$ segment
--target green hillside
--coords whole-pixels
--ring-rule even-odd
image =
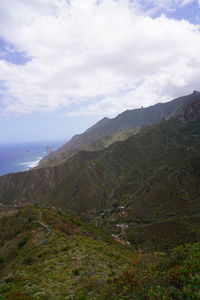
[[[33,169],[29,171],[11,174],[0,177],[0,300],[30,299],[111,300],[135,300],[178,299],[193,300],[200,299],[200,145],[200,103],[199,94],[194,99],[173,111],[167,119],[156,124],[118,132],[99,138],[56,166]],[[110,120],[104,119],[102,127]]]
[[[186,299],[196,300],[200,298],[199,272],[200,268],[200,243],[181,246],[169,251],[152,253],[131,250],[131,248],[115,242],[108,237],[106,233],[99,229],[85,223],[71,214],[54,209],[40,208],[36,206],[27,206],[0,217],[0,225],[1,229],[0,236],[0,300],[22,300],[35,299],[42,300],[46,299],[97,300],[122,300]]]
[[[7,175],[0,178],[0,202],[5,205],[3,209],[10,208],[28,203],[40,203],[49,207],[53,206],[73,211],[86,219],[108,227],[111,233],[117,233],[129,240],[133,246],[151,250],[161,250],[170,248],[189,241],[194,242],[198,241],[198,235],[200,207],[199,203],[200,187],[199,183],[200,149],[200,101],[198,96],[186,106],[181,108],[167,120],[155,125],[141,128],[127,133],[128,138],[117,141],[99,151],[80,151],[62,164],[53,167],[34,169],[30,171]],[[172,225],[177,229],[171,236]],[[125,226],[123,230],[116,224]],[[158,227],[162,234],[157,234]],[[185,228],[183,233],[181,228]]]
[[[0,271],[0,299],[85,299],[81,295],[90,295],[92,300],[92,294],[98,295],[99,290],[104,290],[112,279],[128,267],[134,255],[130,250],[116,243],[99,230],[85,223],[71,215],[55,209],[51,210],[34,206],[27,206],[15,212],[10,216],[5,216],[0,218],[0,262],[1,266]]]
[[[181,97],[169,102],[165,103],[159,103],[153,106],[138,109],[128,110],[120,114],[116,117],[112,119],[104,118],[88,129],[84,133],[76,135],[68,142],[56,151],[50,155],[41,160],[39,167],[45,167],[57,165],[67,159],[81,150],[87,149],[85,150],[96,151],[101,150],[115,141],[118,133],[120,137],[123,136],[125,131],[129,131],[135,128],[143,126],[147,126],[152,125],[158,123],[163,119],[170,117],[170,115],[175,113],[179,108],[189,103],[195,99],[200,97],[199,93],[195,92],[187,96]],[[103,142],[99,140],[103,138]]]

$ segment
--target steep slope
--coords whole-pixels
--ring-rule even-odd
[[[5,216],[0,218],[0,266],[0,299],[87,299],[92,299],[99,294],[99,290],[103,290],[114,277],[128,267],[134,254],[128,249],[108,238],[105,234],[71,215],[57,210],[53,210],[32,206],[28,206],[14,212],[12,216]]]
[[[183,155],[177,155],[177,152],[183,151],[185,158],[191,154],[195,153],[195,149],[191,146],[198,147],[199,137],[199,119],[189,124],[183,124],[175,120],[163,121],[158,125],[144,128],[124,141],[114,143],[105,149],[97,152],[81,151],[61,165],[49,168],[41,169],[35,169],[25,172],[14,174],[9,174],[1,177],[0,184],[1,184],[0,195],[2,203],[6,203],[6,199],[18,202],[20,198],[37,200],[41,194],[44,194],[59,184],[72,185],[73,179],[76,183],[82,176],[84,181],[89,181],[92,189],[92,184],[95,184],[95,179],[100,187],[109,185],[113,182],[119,190],[119,184],[124,185],[128,183],[126,176],[129,175],[130,170],[140,168],[140,172],[145,179],[146,173],[146,164],[155,164],[154,168],[158,168],[157,164],[166,162],[163,160],[171,161],[172,167],[178,164],[182,159]],[[169,155],[170,151],[175,153],[173,157]],[[82,189],[77,186],[77,191]],[[60,194],[64,189],[60,188]],[[102,179],[106,176],[106,179]]]
[[[125,111],[113,119],[105,118],[101,120],[82,134],[76,135],[68,142],[59,149],[47,157],[41,160],[39,167],[52,166],[57,164],[63,161],[76,153],[81,150],[87,149],[88,145],[91,151],[97,151],[104,148],[107,145],[111,144],[114,138],[108,137],[117,133],[133,129],[137,127],[143,126],[147,126],[158,123],[163,119],[169,116],[181,106],[191,101],[200,95],[195,91],[190,95],[178,98],[170,102],[166,103],[160,103],[150,107],[144,108]],[[104,141],[100,146],[100,142],[95,143],[95,141],[101,139],[99,138],[106,137],[107,142],[105,146]]]
[[[200,92],[196,92],[197,97],[194,98],[191,102],[184,105],[178,109],[171,115],[169,119],[176,119],[180,121],[185,124],[197,121],[199,117],[200,113],[200,101],[199,103]],[[198,96],[199,94],[199,98]]]
[[[104,149],[96,152],[80,151],[62,164],[54,167],[36,169],[26,172],[6,175],[0,178],[0,202],[10,206],[31,201],[73,210],[86,218],[95,219],[100,223],[105,223],[118,233],[128,236],[129,241],[137,246],[158,249],[172,247],[187,241],[198,241],[200,206],[199,202],[200,192],[200,155],[200,124],[199,95],[192,102],[177,111],[176,118],[172,115],[170,119],[153,126],[141,128],[137,133],[122,141],[116,142]],[[171,231],[171,223],[177,228],[172,239],[168,239]],[[117,231],[116,224],[124,224],[126,229],[122,232]],[[163,235],[159,237],[156,233],[156,228],[162,228]],[[182,121],[182,115],[188,117]],[[181,234],[182,228],[185,228],[184,234]],[[146,237],[151,241],[146,244]],[[193,222],[193,227],[187,225]],[[141,235],[141,230],[146,233]]]

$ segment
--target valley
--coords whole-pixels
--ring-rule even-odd
[[[113,119],[103,119],[81,135],[75,136],[65,145],[42,160],[39,166],[28,171],[10,174],[0,177],[0,262],[1,266],[0,277],[0,299],[125,299],[198,299],[199,295],[198,281],[199,277],[200,198],[200,93],[195,92],[190,95],[176,99],[168,103],[160,104],[147,108],[125,112]]]

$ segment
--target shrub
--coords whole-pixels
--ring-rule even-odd
[[[0,265],[4,263],[4,259],[1,255],[0,258]]]
[[[26,238],[21,239],[18,244],[18,247],[21,248],[27,243],[28,239],[28,237],[24,237]]]
[[[9,292],[6,299],[11,300],[18,300],[16,299],[23,300],[27,300],[33,298],[25,294],[21,291],[17,290],[13,290]]]
[[[81,291],[77,296],[77,300],[87,300],[87,298]]]
[[[34,263],[35,259],[31,257],[27,257],[22,260],[22,264],[26,266],[27,265],[32,265]]]
[[[80,273],[79,269],[75,269],[71,272],[76,276],[78,276]]]

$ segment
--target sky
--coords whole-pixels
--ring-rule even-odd
[[[0,143],[60,140],[66,140],[75,134],[82,132],[97,121],[104,117],[113,117],[125,110],[148,106],[160,102],[165,102],[200,89],[200,0],[28,0],[0,0]]]

